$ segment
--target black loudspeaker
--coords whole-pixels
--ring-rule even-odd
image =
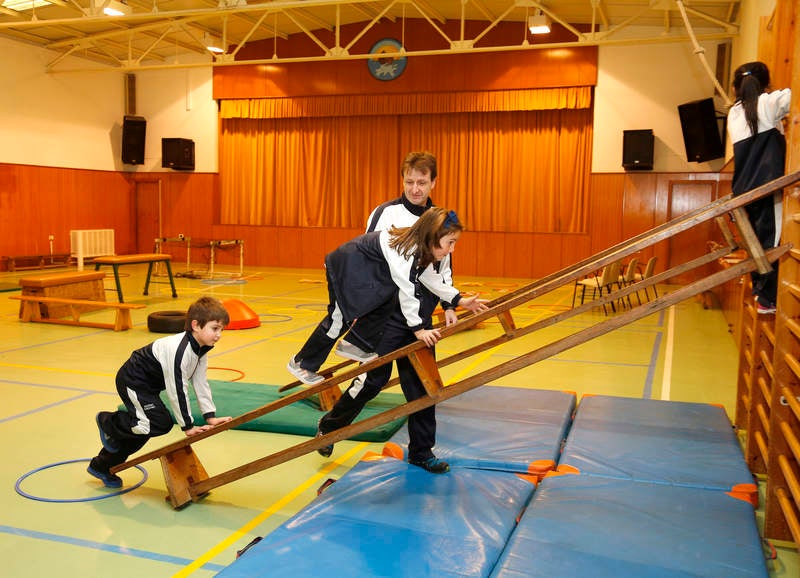
[[[701,162],[724,157],[724,146],[722,141],[713,99],[708,98],[686,103],[678,106],[687,158],[688,162]]]
[[[143,117],[126,115],[123,122],[122,141],[122,162],[126,164],[131,164],[135,165],[144,163],[146,121]]]
[[[625,170],[653,170],[654,144],[654,137],[652,129],[643,129],[641,130],[627,130],[623,131],[623,160],[622,165]]]
[[[195,166],[195,156],[194,141],[189,139],[177,138],[162,138],[162,167],[178,170],[194,170]]]

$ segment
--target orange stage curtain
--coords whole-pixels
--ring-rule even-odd
[[[531,91],[516,91],[517,95],[454,98],[456,112],[435,111],[423,114],[349,114],[362,105],[339,100],[335,104],[339,113],[326,116],[299,115],[296,108],[282,109],[287,118],[263,118],[261,105],[247,104],[248,113],[257,118],[242,118],[244,101],[223,101],[220,144],[221,218],[223,224],[349,228],[362,228],[372,207],[401,194],[400,164],[404,155],[411,150],[431,150],[439,161],[439,180],[433,196],[438,205],[457,210],[469,229],[502,232],[585,232],[587,203],[584,198],[590,165],[592,129],[590,90],[565,89],[561,99],[547,88],[538,104],[555,103],[559,106],[513,110],[523,102],[530,102]],[[515,105],[497,106],[501,111],[475,112],[485,104],[511,102]],[[390,104],[375,105],[375,110],[391,110]],[[318,102],[317,112],[327,106]]]
[[[229,99],[221,100],[220,113],[221,118],[298,118],[340,116],[359,116],[430,113],[510,111],[591,108],[592,86],[577,86],[575,87],[526,89],[460,93],[456,92],[371,95],[347,95],[291,97],[277,98]]]

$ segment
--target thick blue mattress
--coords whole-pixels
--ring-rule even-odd
[[[575,409],[576,395],[569,392],[493,386],[488,386],[472,390],[436,405],[437,428],[435,454],[454,466],[543,475],[555,467]],[[404,450],[408,442],[407,427],[403,426],[389,440]]]
[[[541,482],[531,503],[492,574],[491,578],[689,578],[768,578],[768,573],[752,506],[722,491],[580,475],[550,475]]]
[[[749,495],[751,499],[757,501],[755,480],[748,468],[731,423],[723,408],[708,404],[640,399],[606,396],[591,396],[581,399],[558,466],[559,471],[575,471],[589,475],[733,491]]]
[[[431,576],[487,576],[502,552],[519,516],[533,493],[534,485],[514,474],[463,468],[440,476],[392,458],[382,457],[376,461],[362,461],[307,507],[252,547],[218,576],[227,578],[260,576],[300,578],[329,576],[339,578]]]

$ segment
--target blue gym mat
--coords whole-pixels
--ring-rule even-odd
[[[731,491],[757,505],[757,487],[744,459],[742,451],[730,421],[723,408],[708,404],[601,396],[586,396],[579,403],[558,467],[559,471],[573,471],[589,475]]]
[[[490,578],[689,578],[768,578],[768,573],[752,506],[721,491],[681,486],[672,486],[582,475],[550,475],[542,481]]]
[[[534,485],[515,474],[463,468],[439,476],[393,458],[376,456],[373,461],[362,461],[327,489],[311,504],[249,549],[217,576],[225,578],[261,576],[299,578],[328,576],[340,578],[432,576],[439,577],[487,576],[499,557],[534,489]]]
[[[555,467],[575,409],[576,395],[570,392],[494,386],[485,386],[444,401],[436,406],[437,428],[435,454],[453,466],[534,474],[540,477]],[[403,426],[392,437],[389,443],[394,443],[404,452],[408,442],[407,427]]]

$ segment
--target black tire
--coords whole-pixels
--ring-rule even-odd
[[[169,333],[174,334],[184,331],[186,322],[186,311],[161,311],[151,313],[148,317],[148,331],[156,333]]]

